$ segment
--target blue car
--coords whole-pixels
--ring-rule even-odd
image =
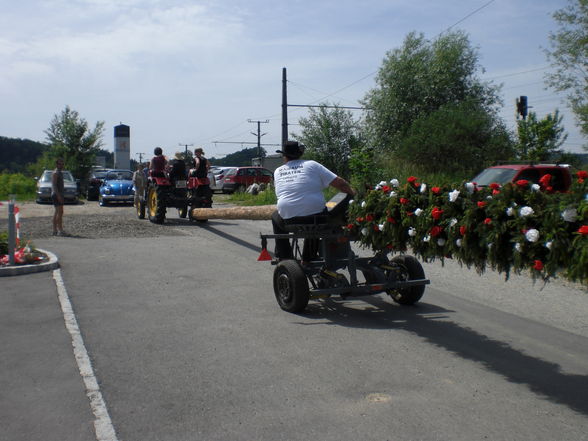
[[[114,169],[107,172],[103,182],[99,189],[99,202],[100,206],[105,206],[111,203],[128,203],[132,204],[134,200],[134,191],[132,179],[133,173],[129,170],[120,170]]]

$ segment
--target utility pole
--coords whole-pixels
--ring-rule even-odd
[[[261,134],[260,124],[263,123],[269,123],[269,120],[261,121],[256,121],[249,119],[248,120],[249,123],[257,123],[257,134],[253,132],[250,133],[257,137],[258,155],[259,156],[261,165],[263,165],[261,150],[261,136],[264,136],[266,133]]]
[[[193,146],[193,144],[185,144],[179,143],[179,146],[185,146],[185,155],[184,160],[187,165],[188,159],[188,148],[189,146]]]
[[[288,139],[288,121],[287,112],[288,108],[287,99],[287,76],[286,69],[284,66],[282,73],[282,135],[281,139],[282,147],[284,147]]]
[[[141,164],[143,163],[142,158],[144,154],[145,156],[145,153],[140,152],[138,153],[134,153],[139,156],[139,163]]]

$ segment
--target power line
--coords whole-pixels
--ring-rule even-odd
[[[485,8],[495,1],[496,0],[490,0],[485,4],[472,12],[461,19],[449,27],[444,31],[441,33],[446,32],[458,24],[464,21],[476,13]]]

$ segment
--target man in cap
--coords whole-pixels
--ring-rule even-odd
[[[304,152],[304,146],[295,141],[287,141],[281,150],[275,152],[282,154],[284,159],[284,164],[275,170],[274,175],[275,192],[278,199],[277,210],[272,216],[272,222],[274,233],[279,234],[287,233],[286,224],[311,224],[315,222],[315,216],[326,214],[325,201],[322,190],[327,187],[331,186],[352,196],[356,193],[346,181],[316,161],[300,159]],[[285,239],[276,239],[276,247],[275,254],[277,259],[292,259],[293,255],[289,240]],[[302,258],[305,262],[311,260],[317,252],[316,245],[305,240]]]

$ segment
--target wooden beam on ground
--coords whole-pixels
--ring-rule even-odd
[[[192,210],[192,217],[196,219],[232,219],[255,220],[270,220],[272,214],[276,209],[277,205],[265,205],[263,206],[250,206],[221,208],[196,208]]]

